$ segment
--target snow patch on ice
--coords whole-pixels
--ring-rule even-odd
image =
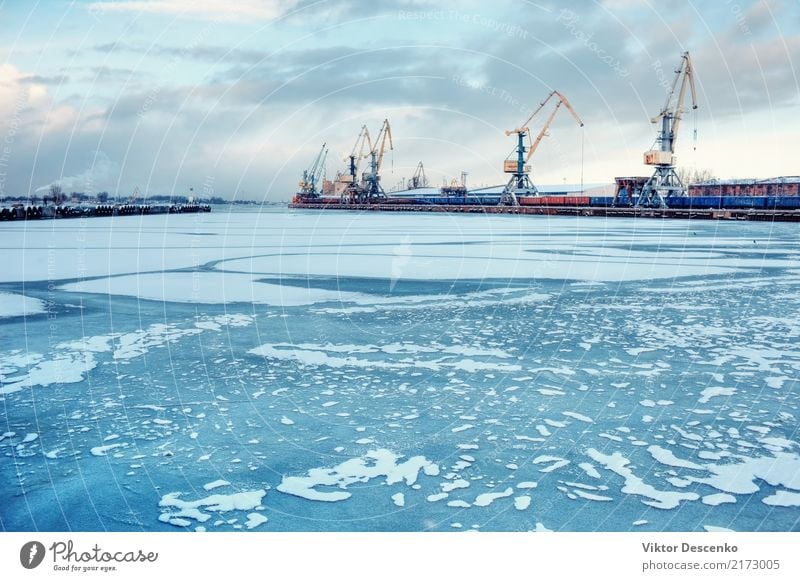
[[[28,316],[45,313],[46,311],[44,302],[38,299],[14,293],[0,292],[0,318],[6,318],[22,316]]]
[[[500,363],[467,359],[453,362],[450,358],[426,359],[420,357],[397,359],[370,359],[351,356],[345,357],[330,354],[339,352],[337,346],[325,345],[298,345],[287,343],[278,343],[274,344],[264,344],[248,351],[248,353],[280,361],[294,361],[303,366],[324,366],[336,369],[350,367],[369,369],[404,369],[417,368],[432,371],[440,371],[444,369],[453,369],[471,372],[484,371],[496,371],[509,372],[518,371],[522,368],[518,364]],[[437,349],[437,353],[446,353],[445,348]]]
[[[257,527],[264,523],[268,522],[268,518],[262,514],[254,512],[247,515],[247,520],[244,526],[249,530]]]
[[[623,493],[640,496],[650,499],[642,502],[646,505],[661,509],[672,509],[677,507],[682,500],[699,500],[699,495],[695,493],[689,493],[665,491],[658,490],[647,484],[640,478],[636,476],[628,466],[631,462],[618,452],[614,452],[611,456],[604,454],[594,449],[587,449],[587,455],[592,459],[606,468],[624,478],[625,482],[622,489]]]
[[[202,486],[207,491],[213,490],[213,489],[229,485],[231,483],[225,480],[219,479],[214,481],[212,481]]]
[[[689,461],[677,458],[672,451],[656,445],[652,445],[648,447],[648,451],[654,459],[663,464],[674,467],[694,469],[697,470],[706,470],[705,466]]]
[[[570,411],[565,411],[561,414],[586,423],[593,423],[594,421],[593,419],[586,416],[585,415]]]
[[[329,302],[357,303],[368,298],[368,295],[343,291],[318,289],[303,286],[283,285],[259,282],[254,275],[228,272],[163,272],[121,276],[71,283],[61,286],[62,291],[136,297],[140,299],[168,302],[213,304],[250,303],[281,307],[306,306]]]
[[[386,485],[404,481],[409,486],[415,483],[421,471],[427,475],[434,476],[439,473],[439,467],[422,456],[415,456],[402,463],[397,463],[401,456],[385,449],[369,451],[364,456],[348,460],[332,468],[317,468],[309,470],[308,476],[285,476],[277,489],[281,492],[310,500],[329,502],[337,502],[349,498],[352,494],[346,490],[353,483],[366,482],[374,478],[384,477]],[[341,490],[318,490],[317,487],[335,487]]]
[[[778,490],[772,495],[763,499],[763,503],[771,506],[792,507],[800,506],[800,493],[782,490]]]
[[[729,528],[718,526],[708,525],[704,525],[703,527],[706,532],[735,532],[734,530]]]
[[[701,391],[701,398],[697,401],[700,403],[708,403],[712,397],[731,396],[737,393],[737,388],[731,388],[719,387],[715,386],[706,388]]]
[[[559,457],[547,455],[541,455],[531,461],[536,465],[546,463],[550,463],[550,465],[544,468],[540,469],[540,472],[545,473],[550,473],[569,464],[570,461]]]
[[[491,505],[495,500],[502,498],[508,497],[513,495],[513,490],[510,486],[502,492],[492,493],[484,493],[477,496],[474,502],[475,506],[483,507]]]
[[[178,492],[172,492],[163,496],[158,505],[164,510],[159,517],[159,521],[179,526],[189,526],[185,524],[186,519],[192,519],[201,523],[205,522],[212,517],[208,513],[203,511],[223,513],[233,511],[247,511],[259,508],[266,491],[262,489],[233,493],[228,495],[216,494],[193,501],[186,501],[181,499],[182,493]]]
[[[736,497],[732,495],[725,493],[717,493],[704,496],[701,500],[703,504],[711,506],[717,506],[723,504],[732,503],[736,503]]]
[[[125,446],[120,443],[116,443],[102,446],[93,447],[90,451],[92,455],[97,456],[106,456],[108,452],[114,449]]]

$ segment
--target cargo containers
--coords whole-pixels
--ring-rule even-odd
[[[536,197],[521,197],[517,199],[521,206],[591,206],[591,198],[587,196],[538,196]]]

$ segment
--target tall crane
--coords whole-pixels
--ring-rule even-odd
[[[389,145],[389,150],[393,151],[391,127],[387,118],[385,119],[378,133],[374,144],[369,153],[370,159],[370,164],[369,171],[364,174],[363,179],[365,186],[365,190],[362,194],[362,201],[370,202],[378,199],[385,198],[385,193],[380,183],[380,173],[386,148],[387,140]]]
[[[336,181],[342,185],[337,190],[341,189],[341,193],[342,201],[350,202],[354,202],[363,196],[363,188],[358,182],[358,172],[361,160],[366,157],[365,148],[370,152],[372,149],[372,144],[369,132],[366,125],[362,125],[361,129],[355,142],[350,154],[345,157],[343,161],[349,162],[348,174],[339,174]]]
[[[136,186],[133,191],[127,202],[127,204],[131,205],[135,203],[138,198],[140,194],[140,190],[139,190],[138,186]]]
[[[317,188],[320,180],[327,156],[328,151],[325,142],[321,148],[310,167],[303,171],[303,176],[299,183],[300,189],[299,195],[306,198],[317,198],[321,195]]]
[[[409,182],[408,189],[414,189],[423,188],[427,186],[428,182],[424,169],[423,163],[424,162],[420,161],[417,167],[415,172]]]
[[[688,52],[684,52],[669,94],[664,106],[658,115],[650,120],[654,124],[661,122],[661,126],[657,135],[654,148],[644,153],[644,164],[655,166],[655,172],[644,185],[635,206],[646,207],[666,207],[665,199],[673,196],[686,197],[686,189],[675,171],[675,146],[682,117],[685,112],[683,106],[687,85],[691,89],[692,109],[697,109],[696,94],[692,61]]]
[[[504,163],[504,172],[513,174],[503,192],[501,202],[508,205],[518,205],[517,197],[521,195],[537,195],[538,191],[527,174],[532,170],[527,163],[536,151],[544,136],[548,134],[548,130],[561,106],[563,106],[569,111],[580,127],[584,126],[582,121],[564,95],[554,90],[548,96],[519,127],[505,132],[507,136],[517,134],[516,160],[511,159],[511,154]],[[528,125],[539,112],[555,97],[555,105],[535,140],[531,141],[530,132]],[[528,137],[529,148],[525,146],[524,138]]]

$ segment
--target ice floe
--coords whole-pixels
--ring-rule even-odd
[[[42,300],[14,293],[0,291],[0,319],[21,316],[29,316],[46,313],[45,304]]]
[[[439,473],[439,467],[421,456],[415,456],[403,462],[398,462],[401,456],[385,449],[368,451],[364,456],[351,459],[331,468],[315,468],[308,471],[308,476],[284,476],[277,488],[278,491],[310,500],[333,502],[345,500],[353,495],[346,489],[355,483],[366,482],[372,479],[383,477],[386,484],[404,482],[408,485],[412,485],[416,482],[420,472],[433,477]],[[319,490],[318,487],[325,488],[335,487],[340,490]]]

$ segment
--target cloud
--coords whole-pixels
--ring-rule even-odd
[[[216,0],[125,0],[121,1],[101,1],[89,3],[89,10],[99,12],[127,12],[146,13],[201,20],[244,22],[263,21],[268,21],[276,19],[292,9],[298,0],[230,0],[223,2]]]
[[[106,185],[115,183],[118,179],[120,171],[120,166],[101,151],[92,151],[86,169],[78,174],[61,177],[45,185],[36,188],[34,192],[48,191],[51,185],[57,184],[61,186],[66,193],[74,192],[93,193],[98,191],[98,184],[101,188]]]
[[[433,185],[467,170],[471,184],[505,182],[501,163],[515,144],[502,131],[517,126],[553,88],[565,93],[587,126],[582,132],[567,115],[559,115],[533,161],[535,183],[578,182],[582,166],[586,181],[610,181],[615,175],[646,173],[641,154],[652,142],[656,131],[649,121],[661,105],[682,51],[689,48],[695,61],[699,93],[697,154],[693,148],[691,116],[685,119],[678,144],[680,162],[713,168],[721,177],[788,173],[790,134],[799,126],[789,108],[798,105],[798,83],[794,68],[800,57],[800,35],[782,25],[798,12],[796,5],[750,2],[699,7],[669,0],[610,13],[608,6],[632,3],[614,0],[604,5],[588,0],[569,4],[577,20],[562,17],[562,5],[549,1],[521,6],[499,3],[490,10],[484,4],[394,0],[295,3],[291,17],[269,25],[269,31],[243,35],[237,24],[196,22],[210,5],[202,2],[176,27],[171,17],[129,36],[97,35],[94,48],[83,49],[72,68],[49,66],[26,74],[14,69],[13,86],[26,97],[21,115],[7,188],[51,183],[63,174],[80,182],[90,176],[99,189],[159,193],[180,192],[210,181],[218,195],[287,199],[293,192],[299,175],[325,141],[330,148],[328,176],[345,167],[342,161],[363,122],[374,131],[387,116],[392,122],[396,148],[385,164],[384,186],[388,188],[411,174],[422,159]],[[88,171],[87,154],[99,150],[120,165],[119,172]],[[130,2],[97,3],[168,14],[176,2]],[[0,107],[13,113],[15,104],[2,81],[0,74]],[[735,146],[741,142],[762,144],[755,148]],[[232,2],[233,14],[243,4]]]

